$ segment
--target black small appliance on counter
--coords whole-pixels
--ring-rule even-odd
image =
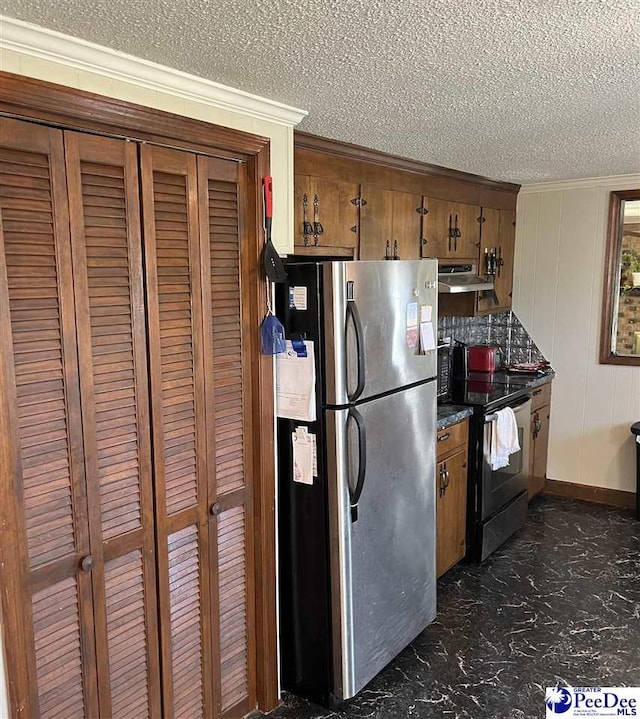
[[[439,340],[437,348],[437,399],[439,403],[445,402],[451,399],[452,355],[452,346],[449,338]]]

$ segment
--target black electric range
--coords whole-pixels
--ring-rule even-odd
[[[457,378],[452,381],[451,392],[451,403],[483,408],[489,410],[495,410],[504,404],[528,395],[531,389],[540,383],[548,381],[555,375],[551,372],[542,374],[517,374],[501,371],[494,373],[468,373],[464,378]]]
[[[450,387],[452,403],[472,406],[474,411],[470,421],[467,520],[467,560],[482,562],[525,523],[528,511],[528,481],[531,426],[530,422],[531,408],[530,395],[532,388],[553,378],[553,371],[543,375],[529,375],[498,372],[492,374],[484,373],[469,373],[461,378],[454,378]],[[491,446],[496,428],[497,411],[509,406],[515,414],[520,450],[510,455],[507,467],[499,467],[492,465]]]

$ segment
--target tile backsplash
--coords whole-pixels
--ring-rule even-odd
[[[469,344],[493,344],[499,346],[503,353],[505,364],[545,361],[544,357],[527,332],[515,314],[510,311],[479,317],[440,317],[438,324],[439,342],[448,337]]]

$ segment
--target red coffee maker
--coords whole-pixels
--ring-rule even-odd
[[[467,368],[469,372],[475,372],[494,373],[498,368],[498,356],[499,348],[492,345],[471,345],[466,348],[467,352]]]

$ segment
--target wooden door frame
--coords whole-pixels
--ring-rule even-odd
[[[37,121],[63,128],[131,139],[246,162],[247,166],[247,183],[246,188],[248,217],[255,219],[246,226],[246,239],[254,249],[248,275],[242,278],[250,305],[253,331],[251,336],[253,416],[257,418],[254,444],[251,448],[254,466],[254,507],[256,651],[256,691],[258,708],[268,712],[278,704],[277,635],[276,612],[275,499],[273,360],[260,352],[259,329],[266,307],[266,284],[261,268],[263,214],[260,178],[270,174],[270,142],[267,138],[87,92],[10,73],[0,72],[0,113],[17,119]],[[15,616],[16,589],[15,578],[5,565],[0,562],[0,583],[2,594],[1,615],[5,618],[4,647],[7,669],[17,673],[23,656],[19,643],[11,639],[10,619]],[[33,691],[24,677],[10,676],[6,671],[11,715],[19,715],[25,692]],[[3,532],[0,536],[0,557],[6,552],[15,552],[14,540]]]

